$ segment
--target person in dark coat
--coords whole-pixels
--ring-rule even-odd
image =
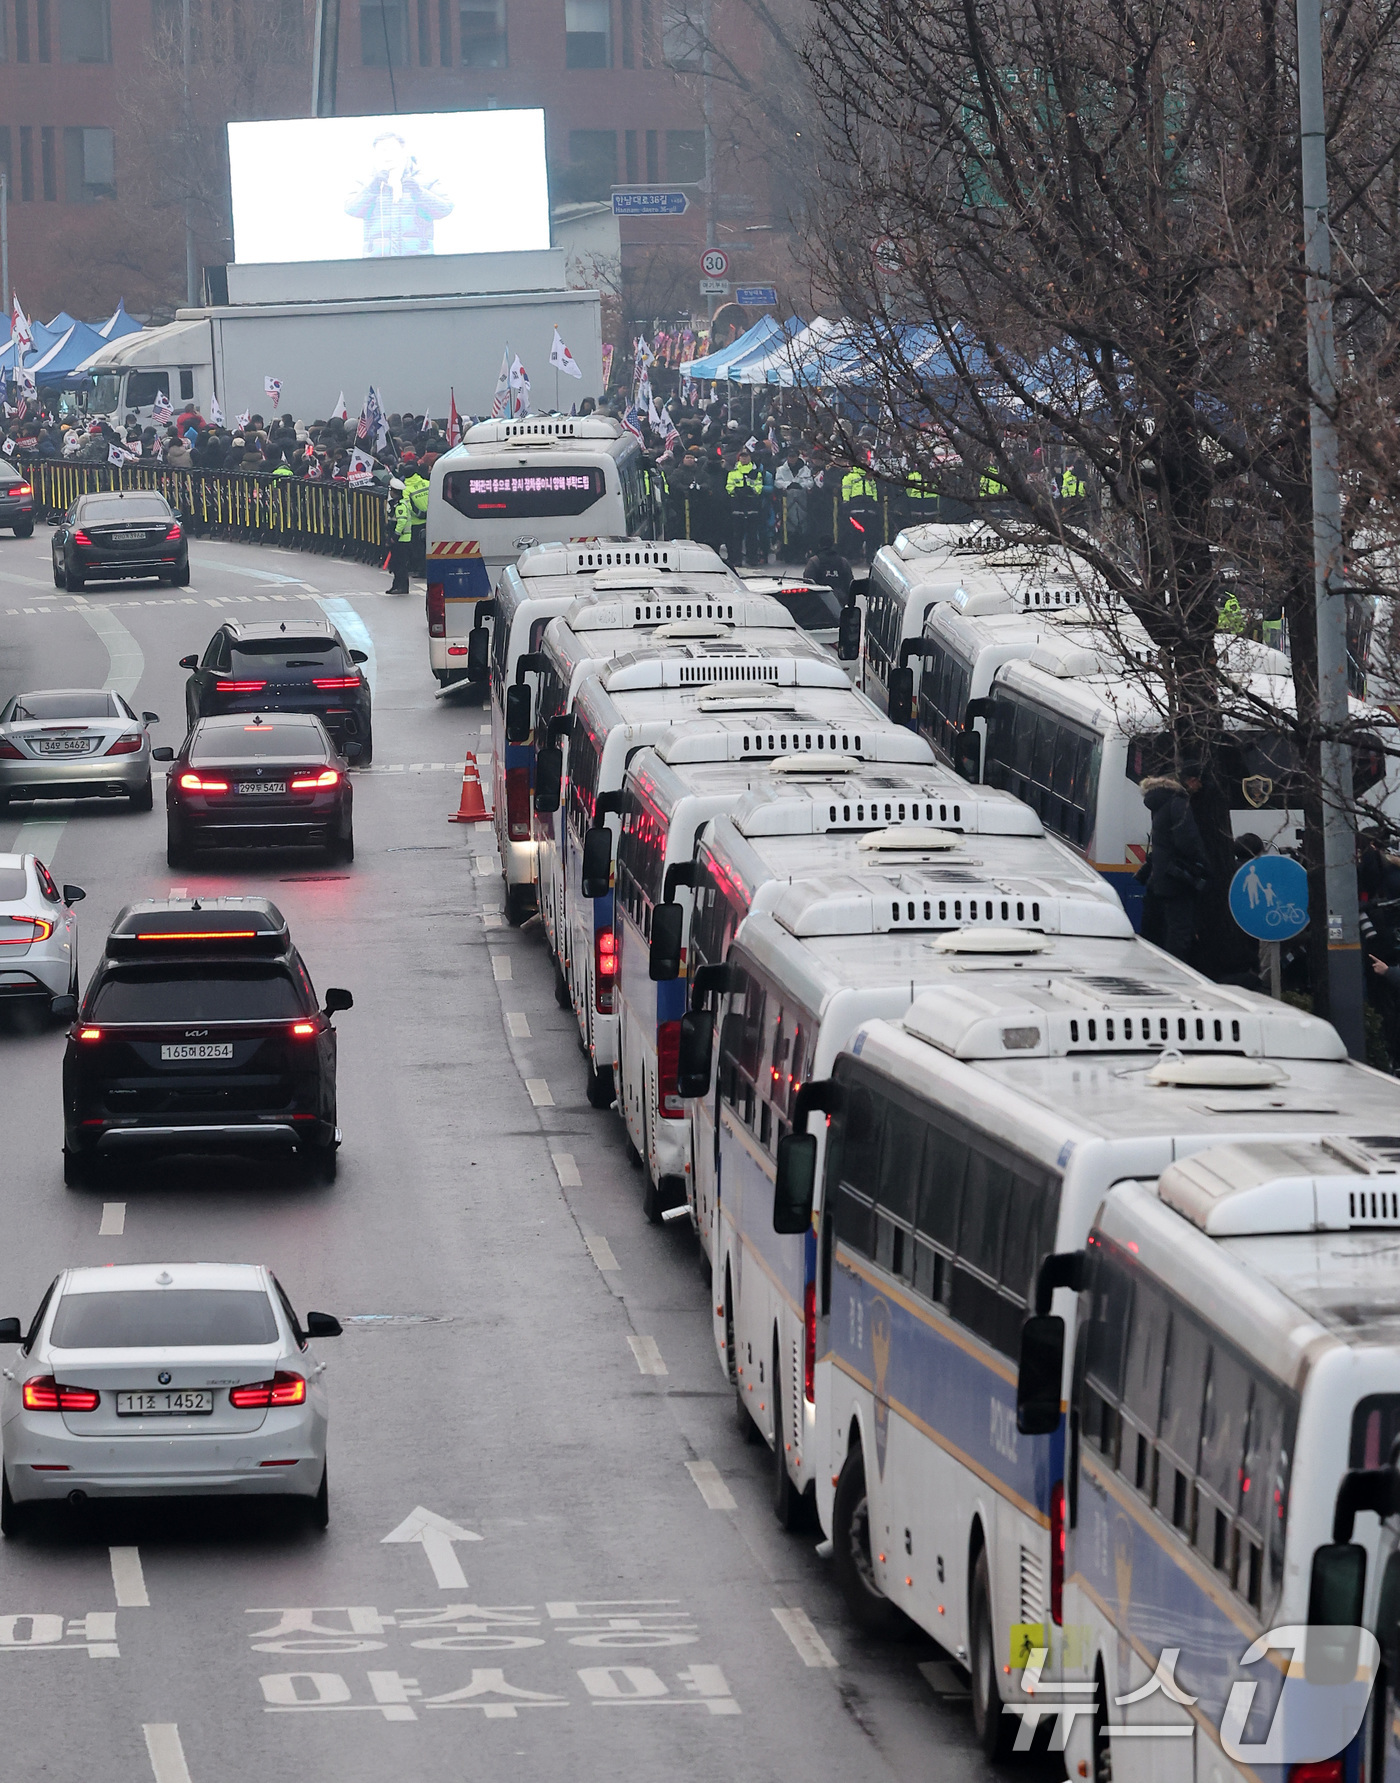
[[[1198,902],[1209,880],[1208,860],[1190,799],[1202,787],[1199,769],[1187,767],[1179,779],[1169,776],[1146,777],[1141,783],[1142,799],[1151,817],[1150,855],[1144,869],[1145,887],[1141,932],[1144,938],[1180,959],[1187,959],[1194,945]]]
[[[803,574],[807,580],[831,587],[844,603],[850,594],[853,580],[852,565],[837,548],[832,534],[822,534],[817,553],[806,563]]]

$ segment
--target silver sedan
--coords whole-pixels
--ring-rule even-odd
[[[0,710],[0,808],[20,800],[125,797],[133,810],[148,811],[152,809],[151,749],[148,727],[159,720],[154,712],[137,713],[117,692],[91,689],[51,689],[15,695]]]

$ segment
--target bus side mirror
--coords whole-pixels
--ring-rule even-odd
[[[957,733],[955,745],[955,770],[970,783],[980,783],[982,776],[982,738],[974,729],[966,728]]]
[[[607,895],[611,891],[612,837],[605,825],[588,829],[584,839],[581,880],[581,893],[584,898],[596,899]]]
[[[534,804],[537,813],[552,814],[558,810],[561,802],[563,766],[562,748],[554,744],[540,750],[536,758]]]
[[[473,683],[485,683],[489,678],[490,633],[483,627],[476,627],[469,633],[467,655],[467,680]]]
[[[1337,1542],[1320,1545],[1313,1555],[1307,1617],[1308,1630],[1303,1672],[1309,1684],[1350,1684],[1355,1678],[1359,1656],[1366,1573],[1366,1551],[1359,1543]]]
[[[911,725],[913,716],[913,671],[907,667],[898,667],[890,669],[888,681],[888,718],[893,725],[907,727]]]
[[[520,744],[528,742],[532,727],[532,712],[533,696],[531,688],[526,684],[517,684],[507,689],[505,707],[505,726],[507,743]]]
[[[842,608],[839,616],[837,654],[841,661],[855,661],[859,658],[861,634],[861,611],[853,600]]]
[[[714,1031],[714,1014],[707,1009],[685,1013],[680,1019],[677,1092],[684,1098],[702,1097],[707,1094],[711,1077]]]
[[[1024,1435],[1044,1435],[1053,1433],[1059,1427],[1065,1332],[1063,1319],[1056,1315],[1031,1315],[1023,1322],[1017,1383],[1017,1430]]]
[[[776,1233],[795,1235],[805,1233],[810,1227],[814,1195],[818,1142],[813,1134],[791,1132],[779,1139],[776,1163],[776,1177],[773,1210],[773,1228]]]
[[[679,978],[681,966],[683,912],[679,903],[669,902],[653,906],[649,956],[649,977],[652,982],[667,982]]]

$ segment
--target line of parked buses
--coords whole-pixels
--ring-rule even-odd
[[[1400,1083],[1351,1060],[1328,1023],[1252,992],[1214,984],[1135,934],[1131,877],[1148,837],[1135,781],[1171,762],[1143,677],[1130,688],[1102,628],[1134,633],[1054,554],[1013,553],[970,527],[920,527],[878,554],[862,601],[836,626],[837,652],[803,629],[793,585],[738,579],[707,546],[652,539],[624,501],[634,443],[605,421],[479,427],[434,469],[427,608],[436,670],[489,684],[497,831],[512,922],[540,912],[560,1005],[576,1012],[593,1105],[620,1113],[649,1219],[692,1221],[712,1280],[713,1344],[744,1435],[772,1450],[772,1505],[787,1528],[820,1523],[854,1621],[878,1635],[918,1625],[968,1671],[976,1735],[991,1757],[1048,1743],[1072,1777],[1212,1782],[1285,1768],[1294,1783],[1349,1783],[1400,1764],[1391,1703],[1400,1635],[1400,1270]],[[1287,848],[1301,821],[1278,740],[1239,731],[1237,829]],[[1280,699],[1288,663],[1265,646],[1231,638],[1237,671]],[[1382,764],[1363,794],[1381,806],[1395,796]],[[578,505],[581,469],[597,476],[594,506]],[[516,505],[494,518],[469,485]],[[594,534],[537,544],[525,528]]]

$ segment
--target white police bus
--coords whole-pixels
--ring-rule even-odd
[[[427,613],[430,667],[443,684],[465,678],[466,658],[458,655],[474,626],[477,603],[489,598],[502,570],[530,546],[551,539],[569,543],[658,538],[662,530],[660,504],[652,489],[637,437],[612,418],[543,416],[481,422],[467,429],[461,444],[439,456],[432,468],[426,531]]]
[[[1102,1197],[1121,1179],[1150,1177],[1207,1145],[1397,1131],[1400,1085],[1348,1059],[1329,1025],[1261,997],[1209,984],[1135,939],[1117,943],[1053,942],[1035,962],[987,958],[957,986],[917,999],[901,1022],[873,1022],[860,1031],[812,1102],[831,1111],[818,1246],[818,1395],[829,1407],[830,1448],[817,1471],[819,1508],[830,1524],[838,1573],[857,1620],[880,1627],[899,1609],[970,1668],[974,1725],[988,1752],[1004,1752],[1016,1728],[1002,1712],[1030,1652],[1025,1631],[1047,1634],[1053,1665],[1063,1668],[1070,1631],[1063,1632],[1067,1369],[1076,1351],[1073,1279],[1045,1259],[1083,1249]],[[1066,1321],[1064,1365],[1044,1421],[1017,1420],[1018,1353],[1032,1308]],[[814,1147],[805,1138],[790,1177],[780,1161],[777,1200],[790,1213]]]

